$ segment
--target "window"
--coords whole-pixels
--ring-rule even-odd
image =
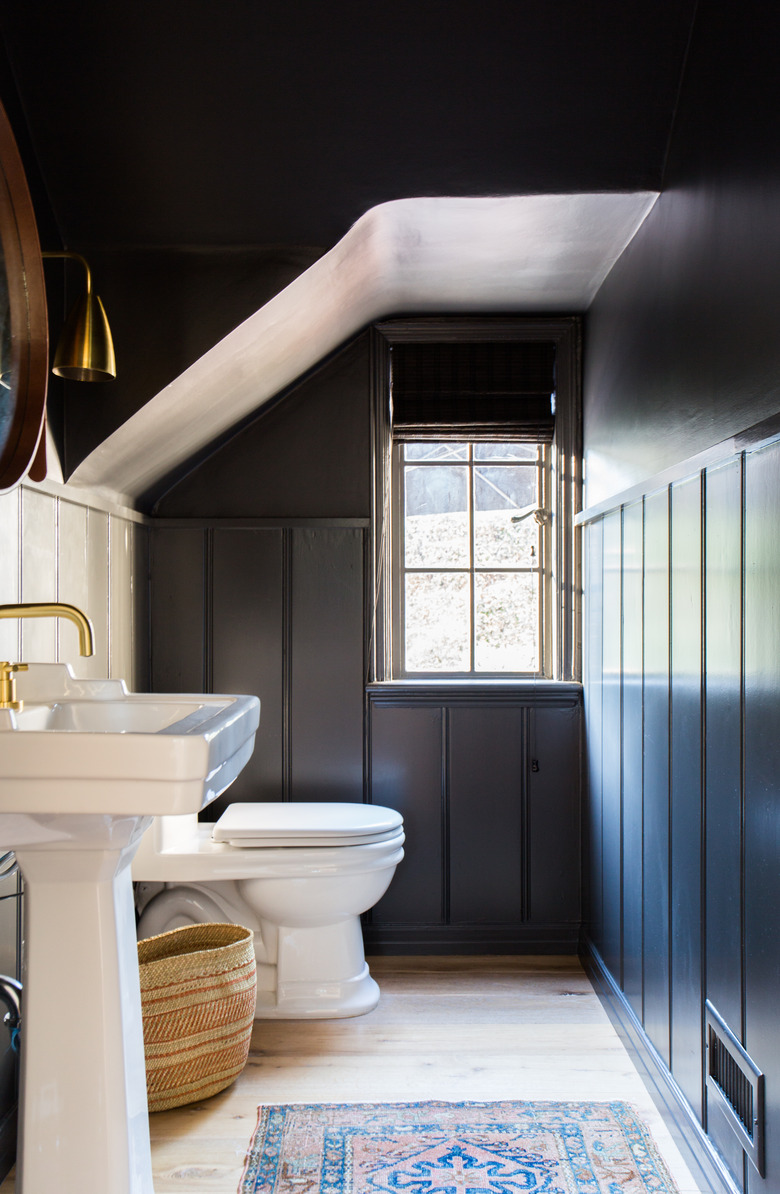
[[[394,445],[395,542],[394,546],[393,675],[440,674],[475,677],[509,673],[538,674],[543,670],[545,610],[549,602],[549,540],[550,516],[546,504],[549,485],[549,453],[545,445],[521,442],[407,442]]]
[[[369,680],[444,678],[472,680],[519,677],[577,679],[579,672],[579,589],[574,514],[579,507],[579,461],[578,322],[575,318],[549,319],[447,317],[385,321],[373,331],[374,371],[373,617]]]

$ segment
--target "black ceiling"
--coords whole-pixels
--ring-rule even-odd
[[[12,77],[3,81],[3,96],[14,88],[28,136],[62,241],[70,247],[333,245],[365,209],[384,200],[423,194],[460,195],[655,188],[659,185],[696,0],[330,0],[73,0],[5,0],[1,26]]]

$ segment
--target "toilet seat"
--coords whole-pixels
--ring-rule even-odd
[[[403,823],[402,816],[396,811],[380,806],[352,803],[239,803],[230,805],[212,828],[212,840],[241,848],[302,848],[359,846],[388,841],[397,837]]]

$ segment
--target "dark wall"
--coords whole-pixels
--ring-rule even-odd
[[[780,221],[777,214],[780,195],[780,93],[774,52],[780,36],[780,9],[754,0],[738,7],[726,0],[704,0],[699,8],[670,149],[665,188],[652,213],[604,285],[585,321],[585,475],[587,504],[593,504],[777,411],[780,407],[780,347],[775,315],[780,305]]]
[[[63,382],[67,414],[63,460],[67,475],[114,430],[242,322],[248,318],[316,260],[319,251],[292,247],[265,248],[176,248],[86,250],[93,275],[93,286],[103,301],[111,326],[117,361],[117,377],[111,382],[86,384]],[[71,265],[63,273],[74,294],[79,294],[82,279]],[[50,263],[46,270],[54,274],[60,263]],[[52,327],[53,340],[58,334],[58,324]]]
[[[205,525],[193,519],[191,526],[160,521],[153,528],[151,565],[152,687],[155,691],[235,692],[260,695],[261,721],[252,758],[227,795],[208,807],[206,818],[215,820],[229,801],[359,801],[363,799],[364,574],[366,528],[355,519],[350,526],[313,520],[307,525],[220,522]]]
[[[777,819],[780,644],[774,591],[780,568],[780,540],[774,531],[780,512],[780,441],[776,438],[750,451],[733,455],[594,519],[584,527],[587,598],[585,701],[589,780],[586,818],[589,861],[588,933],[599,961],[698,1125],[705,1129],[739,1185],[754,1191],[780,1187],[777,996],[780,979],[780,836]],[[705,1086],[704,1001],[710,1000],[767,1078],[767,1174],[764,1182],[750,1165],[743,1176],[743,1153]]]
[[[780,970],[780,839],[777,828],[777,726],[780,722],[776,598],[780,446],[772,439],[746,453],[724,448],[721,461],[702,471],[684,460],[780,411],[780,346],[773,313],[779,303],[780,87],[773,59],[780,23],[775,7],[754,3],[739,7],[712,1],[700,4],[669,158],[667,190],[595,301],[585,326],[584,433],[588,503],[605,502],[584,530],[590,937],[607,980],[675,1100],[692,1139],[704,1128],[737,1185],[780,1190],[780,1055],[776,1015]],[[704,1000],[712,1001],[767,1077],[767,1166],[764,1180],[748,1163],[704,1085]],[[676,482],[662,485],[653,473],[679,464]],[[627,486],[639,486],[624,505],[616,495]]]
[[[162,517],[297,517],[370,517],[370,375],[368,334],[364,332],[275,405],[265,409],[261,416],[205,461],[158,502],[155,512]]]
[[[407,856],[365,930],[369,947],[397,952],[574,952],[580,932],[580,806],[581,694],[579,686],[550,683],[408,686],[374,685],[366,698],[368,649],[371,635],[371,365],[368,334],[359,336],[177,485],[159,504],[151,535],[151,657],[153,690],[253,692],[261,697],[261,721],[253,759],[228,793],[204,813],[211,820],[231,801],[371,801],[401,810],[407,829]]]
[[[159,502],[152,532],[151,587],[151,673],[153,690],[253,692],[261,697],[261,721],[254,756],[227,796],[210,807],[206,816],[216,818],[227,800],[362,800],[364,791],[364,687],[366,672],[368,526],[370,511],[370,365],[367,333],[351,342],[190,473]]]

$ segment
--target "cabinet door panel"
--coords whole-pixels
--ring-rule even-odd
[[[581,864],[580,859],[580,753],[581,709],[574,708],[536,708],[530,715],[530,757],[532,769],[529,778],[529,795],[527,807],[527,831],[532,849],[528,850],[529,881],[529,918],[535,923],[578,923],[580,919]]]
[[[523,837],[524,833],[523,732],[524,711],[516,709],[457,708],[449,711],[449,857],[450,917],[453,924],[517,924],[524,918]]]
[[[419,926],[443,924],[445,891],[444,884],[442,764],[442,711],[438,708],[407,709],[390,707],[373,709],[371,732],[371,794],[373,803],[397,809],[403,815],[406,838],[404,859],[398,867],[388,891],[372,912],[372,925],[402,924]]]

